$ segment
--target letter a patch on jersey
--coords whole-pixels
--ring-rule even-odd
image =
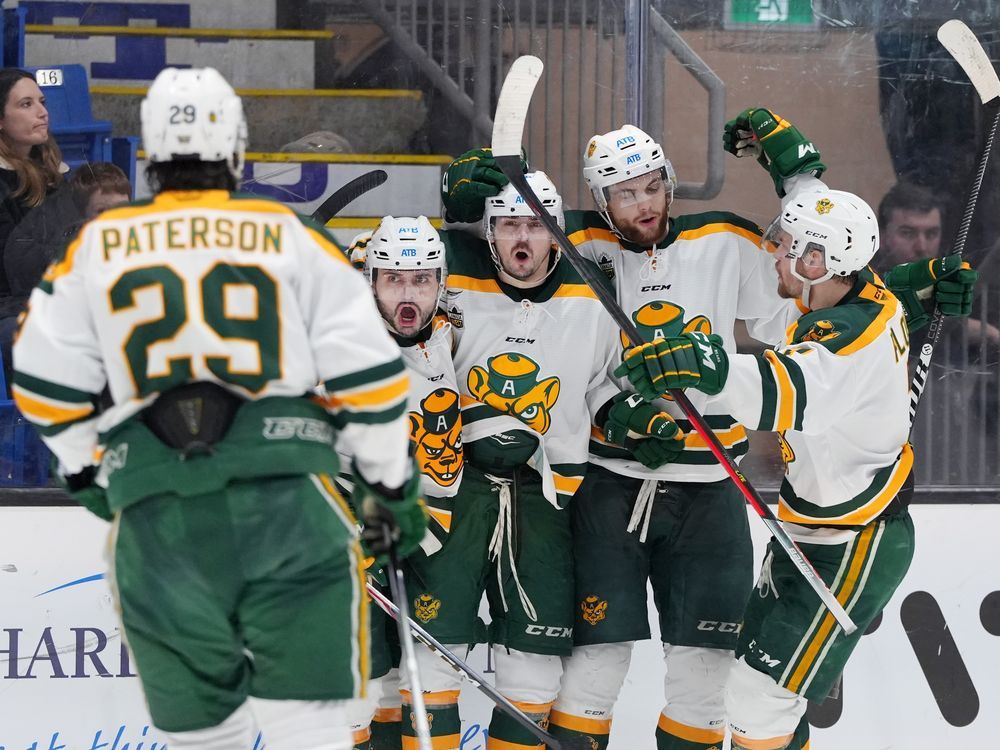
[[[476,366],[471,368],[468,378],[469,391],[477,399],[501,412],[517,418],[541,434],[545,433],[551,425],[551,411],[557,401],[560,390],[560,381],[558,377],[540,378],[540,366],[526,355],[512,352],[497,355],[488,359],[486,367]]]

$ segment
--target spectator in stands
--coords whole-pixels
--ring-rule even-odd
[[[943,221],[943,206],[933,192],[926,188],[907,182],[898,182],[886,193],[879,205],[878,214],[881,244],[877,260],[880,267],[887,269],[895,265],[923,258],[941,255],[940,249]]]
[[[62,162],[59,148],[49,131],[45,97],[31,73],[17,68],[2,68],[0,72],[0,185],[0,254],[13,229],[31,209],[38,207],[60,184],[68,167]],[[5,371],[10,372],[10,347],[20,302],[12,298],[6,274],[0,268],[0,351],[3,357]]]
[[[131,190],[130,182],[124,172],[114,164],[100,162],[80,166],[65,185],[56,191],[40,206],[30,211],[10,233],[3,254],[3,271],[8,282],[10,297],[18,302],[14,314],[19,313],[31,292],[40,279],[45,269],[60,253],[82,224],[108,209],[129,201]]]

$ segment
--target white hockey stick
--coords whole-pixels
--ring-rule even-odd
[[[497,164],[558,243],[569,260],[634,346],[644,343],[634,324],[601,282],[597,271],[585,261],[554,219],[544,208],[524,177],[520,166],[521,141],[531,95],[542,72],[543,64],[536,56],[522,56],[514,61],[502,87],[494,120],[492,152]],[[741,472],[730,455],[681,389],[671,389],[669,393],[710,448],[716,458],[812,588],[845,632],[849,635],[856,630],[856,626],[843,607],[755,489]]]
[[[413,636],[462,675],[474,686],[486,695],[491,701],[528,731],[540,742],[552,750],[564,750],[562,744],[538,726],[535,722],[500,693],[469,665],[449,650],[412,619],[406,619]],[[389,616],[399,622],[401,618],[398,609],[394,603],[369,582],[368,592],[375,604]]]
[[[406,667],[411,697],[412,718],[419,750],[432,750],[432,744],[429,721],[425,706],[422,686],[411,632],[407,625],[409,619],[406,586],[396,546],[390,538],[388,544],[387,574],[391,593],[399,615],[396,620],[403,661]]]
[[[960,255],[963,251],[1000,121],[1000,79],[984,49],[970,29],[961,20],[951,20],[944,23],[937,32],[938,39],[964,71],[975,88],[987,110],[992,112],[993,119],[967,201],[965,211],[951,253]],[[921,348],[911,385],[910,414],[911,428],[915,420],[918,405],[926,384],[934,349],[941,335],[941,325],[944,317],[939,307],[935,305],[929,328]]]

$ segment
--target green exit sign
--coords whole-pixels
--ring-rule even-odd
[[[817,25],[819,0],[727,0],[726,4],[725,25],[726,29],[759,29],[763,27],[776,27],[783,30],[808,30],[815,29]]]

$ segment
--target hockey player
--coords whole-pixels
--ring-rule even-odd
[[[664,707],[655,733],[659,750],[706,750],[722,742],[725,730],[723,687],[731,664],[743,608],[751,586],[751,548],[743,499],[697,434],[688,431],[684,452],[672,462],[652,471],[595,436],[591,446],[592,467],[572,506],[577,602],[574,655],[566,661],[562,690],[551,716],[551,731],[559,737],[586,737],[599,748],[607,747],[613,707],[628,669],[633,641],[649,637],[645,581],[653,585],[667,669]],[[648,339],[691,331],[722,332],[727,350],[734,352],[734,321],[744,319],[752,336],[765,343],[780,340],[786,328],[807,308],[800,302],[778,297],[773,264],[758,248],[760,228],[732,213],[716,212],[671,217],[669,213],[675,181],[673,169],[657,143],[636,127],[629,126],[591,139],[584,155],[584,175],[600,212],[567,211],[568,236],[583,254],[598,263],[615,285],[619,302]],[[780,193],[824,185],[817,178],[825,168],[815,147],[798,130],[765,109],[748,110],[727,126],[727,148],[738,155],[758,155]],[[450,169],[443,197],[451,220],[466,221],[475,217],[483,198],[504,180],[486,150],[463,154]],[[693,392],[692,401],[727,448],[739,458],[748,450],[746,431],[725,403]],[[690,426],[673,403],[658,400],[686,431]]]
[[[385,331],[365,283],[328,235],[281,204],[232,192],[241,173],[247,132],[240,100],[215,69],[164,69],[142,102],[141,123],[154,199],[106,212],[84,227],[34,291],[14,352],[17,407],[39,428],[58,460],[58,473],[73,496],[113,524],[109,547],[112,584],[154,724],[173,748],[252,748],[259,725],[270,748],[351,748],[344,702],[363,696],[368,673],[367,602],[354,519],[332,482],[339,466],[333,448],[338,428],[351,448],[375,550],[388,535],[405,555],[422,538],[426,523],[409,454],[405,410],[408,381],[398,349]],[[103,389],[109,389],[111,405],[101,413],[96,405]],[[308,396],[317,383],[323,383],[321,400]]]
[[[905,575],[913,553],[915,531],[907,509],[913,453],[907,441],[909,430],[908,332],[901,305],[866,266],[878,247],[878,228],[873,210],[857,196],[833,190],[796,193],[763,239],[773,251],[781,297],[808,300],[811,309],[789,331],[782,344],[760,356],[728,353],[718,335],[695,332],[669,336],[628,351],[620,369],[646,398],[658,398],[666,389],[691,387],[718,397],[742,423],[780,434],[786,473],[779,496],[779,517],[859,628],[847,637],[780,546],[772,540],[746,611],[736,650],[738,660],[728,676],[724,699],[735,750],[800,750],[808,744],[807,699],[824,700],[869,623],[883,608]]]
[[[544,722],[558,691],[563,657],[571,651],[573,627],[572,557],[569,514],[562,509],[576,493],[584,475],[591,422],[602,425],[612,440],[624,443],[651,466],[671,459],[683,445],[677,425],[657,408],[623,397],[607,370],[618,358],[617,332],[593,292],[561,257],[553,239],[511,185],[487,202],[483,225],[486,242],[465,232],[442,232],[449,249],[446,306],[456,339],[454,360],[463,402],[463,441],[467,463],[443,550],[429,556],[418,553],[410,559],[409,585],[416,618],[437,638],[457,650],[485,639],[476,619],[484,588],[490,603],[490,631],[498,690],[533,718]],[[436,748],[459,747],[458,676],[429,652],[417,650]],[[537,741],[498,709],[490,723],[488,749],[537,748]],[[532,173],[526,177],[550,213],[563,223],[562,200],[544,173]],[[404,724],[404,747],[408,747],[410,729]]]
[[[349,249],[352,263],[363,269],[387,330],[400,347],[410,378],[407,415],[411,445],[421,472],[421,490],[431,518],[431,532],[425,536],[420,547],[429,555],[438,550],[450,524],[456,494],[460,487],[464,466],[459,391],[451,356],[452,340],[451,325],[443,315],[435,316],[442,301],[447,275],[445,245],[426,217],[385,217],[374,231],[357,236]],[[354,723],[356,748],[372,750],[390,750],[401,747],[401,699],[395,653],[395,626],[379,609],[372,607],[372,666],[373,690]]]

